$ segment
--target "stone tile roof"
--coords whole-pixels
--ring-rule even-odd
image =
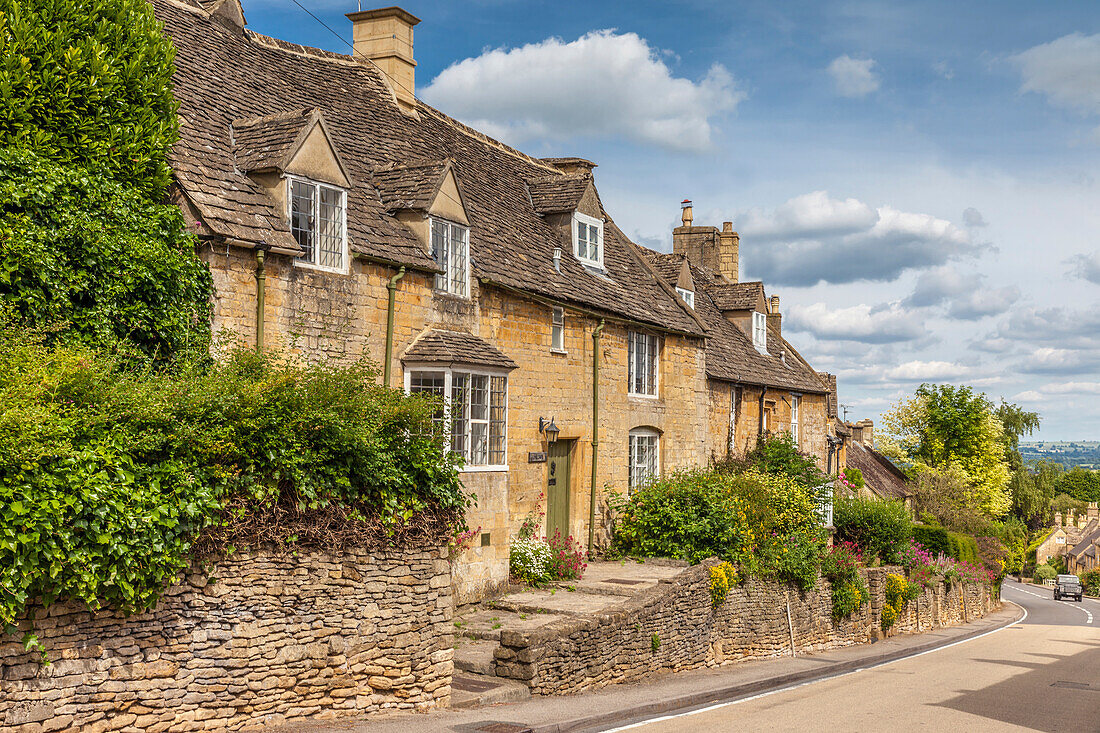
[[[759,298],[763,298],[764,289],[761,281],[732,284],[728,283],[712,284],[708,289],[716,307],[723,311],[730,310],[754,310]]]
[[[745,384],[762,385],[811,393],[828,393],[828,387],[821,378],[787,341],[781,338],[774,329],[769,329],[767,354],[762,354],[753,346],[750,338],[738,327],[725,318],[710,294],[715,287],[722,288],[730,285],[720,275],[688,263],[695,286],[695,314],[707,329],[706,368],[708,377]],[[682,255],[661,253],[638,246],[638,251],[649,260],[655,272],[668,283],[674,284],[680,275],[685,259]],[[749,283],[762,289],[760,283]]]
[[[231,124],[236,164],[239,169],[246,172],[283,167],[302,136],[315,120],[316,110],[305,108],[283,113],[248,119],[234,120]]]
[[[534,178],[527,181],[528,189],[535,211],[540,214],[561,213],[575,211],[581,199],[592,180],[590,175],[570,174],[561,174]]]
[[[881,498],[888,499],[904,499],[914,494],[908,485],[908,480],[904,473],[887,458],[870,447],[858,442],[854,441],[849,443],[847,451],[847,466],[860,470],[869,489]]]
[[[392,211],[402,209],[427,210],[434,201],[440,185],[450,164],[450,160],[442,160],[401,165],[389,164],[376,168],[372,177],[372,181],[387,209]]]
[[[567,175],[556,168],[498,142],[419,102],[416,118],[401,112],[377,68],[348,56],[304,47],[234,28],[187,0],[153,0],[155,11],[176,48],[174,90],[180,105],[180,138],[169,158],[179,186],[213,232],[247,245],[276,240],[290,251],[298,249],[267,194],[236,167],[230,136],[231,121],[308,108],[321,110],[332,142],[354,183],[347,196],[347,225],[350,249],[356,254],[434,272],[435,264],[410,230],[391,215],[371,179],[381,166],[450,159],[471,221],[470,251],[473,274],[484,281],[668,330],[702,337],[703,329],[654,278],[629,241],[608,217],[605,228],[604,273],[591,272],[572,256],[562,257],[560,273],[554,269],[553,250],[562,244],[560,232],[536,213],[528,194],[528,180]]]
[[[1096,546],[1100,544],[1100,525],[1094,519],[1086,527],[1082,537],[1072,548],[1068,550],[1068,554],[1078,558],[1086,555],[1091,556],[1095,556],[1096,550]]]
[[[408,347],[402,357],[402,361],[406,363],[425,362],[485,366],[509,369],[516,369],[517,364],[489,342],[468,333],[434,329],[422,335]]]

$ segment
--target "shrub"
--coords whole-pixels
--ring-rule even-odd
[[[510,573],[513,578],[521,582],[537,586],[545,584],[552,579],[552,574],[553,553],[549,544],[539,539],[521,539],[517,537],[512,540],[509,551]]]
[[[912,528],[912,539],[933,555],[943,554],[951,556],[951,543],[948,536],[948,531],[942,527],[923,524],[914,524]]]
[[[828,477],[823,474],[812,457],[800,452],[789,431],[777,435],[767,436],[760,440],[746,458],[746,464],[762,473],[787,476],[807,487],[816,487],[827,481]]]
[[[814,527],[798,530],[785,535],[771,534],[763,538],[756,551],[745,562],[751,573],[762,577],[772,577],[782,581],[794,583],[798,588],[804,591],[813,588],[817,583],[821,560],[826,548],[826,537],[823,529]]]
[[[860,489],[865,487],[865,481],[861,471],[856,468],[848,467],[843,471],[843,475],[848,484],[849,484],[855,489]]]
[[[0,623],[9,624],[36,597],[47,605],[58,599],[73,599],[95,609],[106,603],[131,612],[152,606],[164,585],[196,555],[257,543],[338,549],[345,544],[386,544],[422,531],[448,536],[467,506],[454,462],[431,431],[435,402],[378,386],[376,369],[368,363],[309,365],[246,351],[230,353],[224,362],[211,365],[180,364],[174,371],[152,372],[121,368],[116,360],[77,346],[50,348],[38,337],[0,321],[0,589]]]
[[[730,587],[730,582],[729,578],[721,565],[717,565],[709,568],[710,586],[709,584],[712,609],[716,609],[724,602],[728,594]]]
[[[833,618],[838,620],[848,617],[869,601],[869,590],[858,570],[861,560],[857,547],[850,543],[840,543],[832,548],[824,557],[821,564],[821,574],[831,583],[832,612]]]
[[[20,147],[34,149],[60,164],[101,171],[111,178],[138,188],[148,198],[159,198],[170,181],[165,157],[177,134],[176,106],[171,93],[173,49],[162,33],[151,5],[144,0],[20,0],[0,4],[0,85],[4,102],[0,107],[0,138]]]
[[[560,532],[556,530],[553,536],[547,539],[547,543],[550,547],[551,557],[549,573],[552,580],[576,580],[581,578],[587,566],[585,559],[585,552],[578,542],[571,536],[563,537]]]
[[[1096,596],[1100,595],[1100,568],[1096,568],[1083,573],[1080,578],[1086,594]]]
[[[1047,580],[1054,580],[1058,574],[1056,569],[1047,564],[1036,566],[1035,574],[1033,579],[1035,583],[1042,583]]]
[[[78,341],[111,351],[134,349],[141,359],[165,361],[186,350],[205,355],[210,343],[212,277],[195,252],[196,240],[186,229],[178,206],[149,203],[136,191],[75,168],[64,168],[29,153],[0,149],[0,299],[23,325],[49,330],[50,342]]]
[[[614,548],[622,553],[646,557],[666,557],[683,559],[694,564],[712,556],[736,561],[756,541],[748,522],[749,506],[736,489],[743,480],[737,476],[711,471],[693,470],[674,473],[651,482],[634,492],[624,504],[614,537]]]
[[[898,616],[907,603],[920,595],[920,587],[914,584],[910,584],[904,577],[892,573],[887,575],[884,591],[884,604],[881,616],[881,626],[884,631],[888,630],[896,621]]]
[[[884,562],[896,562],[897,555],[911,535],[911,522],[904,506],[901,502],[858,497],[837,497],[834,510],[834,525],[836,529],[836,538],[840,541],[850,541],[859,547],[865,558],[878,558]]]

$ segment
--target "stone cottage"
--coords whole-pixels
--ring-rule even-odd
[[[736,232],[692,225],[690,205],[674,234],[675,254],[662,256],[631,243],[601,204],[591,161],[575,158],[533,158],[462,124],[415,98],[414,16],[398,8],[350,13],[355,54],[341,55],[269,38],[247,30],[240,0],[154,0],[155,10],[177,50],[174,89],[180,104],[180,140],[172,151],[173,197],[191,222],[215,281],[214,326],[246,345],[291,351],[310,359],[373,359],[381,364],[386,384],[443,397],[448,445],[464,457],[463,483],[478,499],[468,523],[481,530],[455,570],[457,603],[475,601],[507,582],[508,538],[541,502],[547,513],[546,528],[591,544],[600,526],[599,506],[607,490],[625,492],[656,474],[750,449],[762,432],[790,430],[809,453],[825,455],[825,382],[782,337],[778,299],[766,297],[762,283],[739,283]]]

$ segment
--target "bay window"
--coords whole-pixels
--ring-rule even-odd
[[[424,369],[406,371],[406,391],[410,393],[427,392],[444,396],[444,409],[439,416],[441,430],[451,451],[462,455],[468,468],[506,468],[507,398],[507,375],[486,373],[456,369]]]

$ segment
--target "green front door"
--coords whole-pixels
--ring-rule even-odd
[[[570,440],[559,440],[549,445],[548,456],[548,473],[546,494],[547,508],[547,537],[553,537],[556,530],[563,536],[568,536],[570,532],[570,456],[574,441]]]

